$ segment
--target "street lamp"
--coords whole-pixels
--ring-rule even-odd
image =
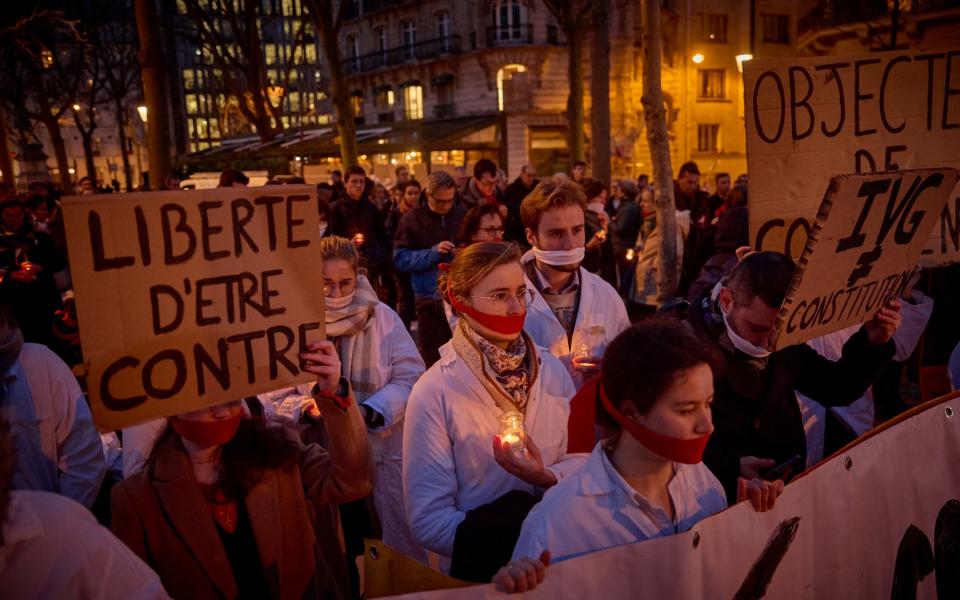
[[[72,105],[72,109],[75,111],[80,111],[81,108],[79,104],[76,103]]]
[[[740,54],[735,57],[737,64],[738,70],[741,74],[743,71],[743,63],[753,59],[753,55],[748,53],[744,54]]]
[[[704,55],[700,53],[696,53],[691,57],[692,61],[696,64],[702,64],[705,58]]]
[[[148,115],[147,110],[147,106],[143,105],[139,105],[137,108],[138,113],[142,121],[146,124]]]

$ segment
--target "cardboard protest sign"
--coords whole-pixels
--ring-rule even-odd
[[[175,414],[306,381],[314,377],[303,371],[298,355],[309,342],[322,338],[324,331],[322,280],[316,190],[307,185],[100,195],[66,198],[64,212],[83,352],[95,422],[103,430],[117,429],[157,417]]]
[[[752,599],[800,599],[956,598],[957,571],[955,550],[960,542],[960,477],[956,476],[960,457],[960,398],[955,395],[932,402],[888,423],[789,484],[771,511],[757,512],[745,501],[694,524],[687,531],[587,554],[549,565],[538,588],[523,594],[525,600],[600,598],[604,600],[661,600],[665,598]],[[461,589],[414,593],[401,596],[404,600],[486,600],[504,596],[494,592],[491,583]]]
[[[830,176],[841,173],[891,171],[915,168],[960,167],[960,48],[923,51],[894,51],[864,55],[752,60],[744,63],[745,120],[749,176],[751,244],[758,249],[786,252],[796,259],[801,255]],[[921,262],[922,266],[937,266],[960,261],[960,189],[954,190],[949,203],[942,208]]]
[[[919,257],[948,197],[958,181],[958,170],[950,168],[835,176],[831,181],[811,230],[809,238],[778,316],[775,343],[777,349],[809,340],[868,320],[885,302],[900,296],[914,271]]]

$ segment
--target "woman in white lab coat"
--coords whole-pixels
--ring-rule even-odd
[[[438,281],[438,288],[460,315],[452,340],[440,348],[440,358],[415,385],[408,401],[404,434],[403,484],[408,518],[415,539],[428,550],[453,559],[452,575],[486,581],[508,559],[523,517],[541,493],[580,465],[583,458],[566,456],[569,401],[575,391],[565,367],[554,357],[539,347],[521,330],[532,291],[527,288],[515,243],[485,242],[462,248]]]
[[[326,237],[321,240],[325,299],[326,333],[336,346],[342,366],[342,374],[363,415],[367,427],[371,456],[374,462],[374,501],[386,544],[418,560],[426,561],[426,554],[411,538],[404,511],[401,475],[404,413],[410,391],[425,368],[417,348],[399,316],[379,300],[368,280],[358,269],[358,254],[351,242],[341,237]],[[308,423],[321,417],[307,389],[303,394],[288,395],[279,402],[278,413],[301,423]]]

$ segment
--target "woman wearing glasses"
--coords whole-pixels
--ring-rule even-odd
[[[440,348],[440,358],[415,385],[408,401],[404,431],[403,483],[408,519],[415,539],[427,549],[452,560],[451,576],[485,582],[508,560],[524,516],[544,492],[582,463],[582,458],[566,456],[568,403],[575,391],[567,370],[555,357],[537,347],[522,327],[532,292],[526,287],[518,248],[513,244],[483,241],[464,248],[440,276],[437,287],[460,316],[451,341]]]
[[[456,238],[458,247],[464,247],[474,243],[498,241],[503,239],[505,230],[503,217],[500,212],[499,206],[495,204],[483,204],[470,209],[465,216]]]
[[[401,473],[402,432],[405,408],[410,390],[425,368],[417,348],[399,316],[379,300],[367,278],[358,271],[358,252],[350,241],[341,237],[322,238],[320,245],[323,262],[326,332],[336,349],[342,366],[341,387],[348,388],[357,402],[365,421],[374,467],[374,501],[386,544],[419,560],[425,560],[425,554],[411,539],[404,512]],[[311,395],[291,395],[282,401],[278,411],[302,423],[313,423],[322,417]],[[344,529],[351,530],[355,521],[364,522],[366,514],[362,507],[345,507]],[[349,549],[355,553],[363,553],[362,535],[350,536],[357,547]]]

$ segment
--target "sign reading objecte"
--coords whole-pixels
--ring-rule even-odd
[[[960,48],[923,51],[897,51],[851,56],[832,56],[748,61],[744,65],[745,120],[749,169],[751,241],[756,249],[786,252],[796,259],[802,252],[830,177],[838,173],[888,171],[915,168],[960,167]],[[929,268],[960,261],[960,189],[955,189],[940,214],[920,263]]]
[[[951,168],[834,176],[831,180],[778,317],[774,343],[778,349],[846,328],[866,320],[890,299],[898,298],[906,287],[945,203],[957,183],[958,170]]]
[[[280,186],[269,188],[226,189],[115,194],[66,198],[64,212],[88,385],[95,421],[101,430],[113,430],[158,417],[172,415],[311,380],[298,357],[308,343],[324,336],[324,326],[316,192],[312,186]]]

